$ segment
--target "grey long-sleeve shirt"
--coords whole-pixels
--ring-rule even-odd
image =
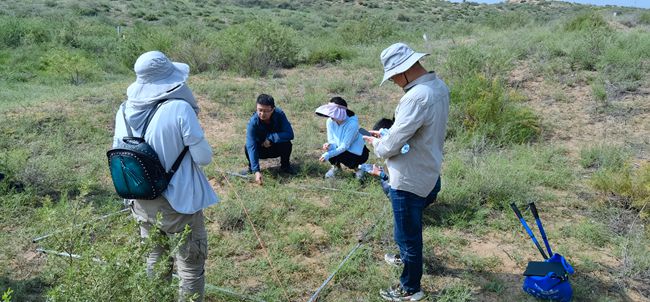
[[[448,86],[432,72],[421,76],[405,87],[406,93],[401,99],[395,111],[395,121],[390,130],[391,135],[386,138],[373,140],[374,153],[379,157],[386,159],[386,164],[388,168],[391,188],[410,192],[425,198],[433,189],[440,174],[443,157],[443,148],[448,118],[450,97]],[[405,143],[410,144],[410,151],[401,155],[400,150]]]

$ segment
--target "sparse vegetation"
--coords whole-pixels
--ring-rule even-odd
[[[96,0],[86,3],[29,0],[0,2],[0,217],[0,256],[0,288],[4,301],[89,301],[174,300],[176,281],[145,278],[145,249],[162,237],[141,244],[136,223],[127,214],[74,227],[123,207],[114,194],[105,163],[105,153],[111,141],[116,110],[132,77],[133,62],[144,51],[158,49],[191,66],[190,84],[201,106],[200,119],[215,153],[214,162],[204,170],[223,201],[205,211],[210,243],[207,270],[207,283],[268,301],[305,301],[357,243],[358,236],[376,223],[368,238],[322,293],[319,301],[378,301],[377,290],[395,281],[399,272],[382,264],[382,253],[393,251],[390,206],[374,178],[362,183],[346,176],[329,183],[321,178],[327,167],[316,161],[324,136],[323,120],[314,117],[313,110],[334,95],[344,96],[367,129],[380,117],[391,117],[402,91],[391,85],[377,86],[382,74],[378,53],[391,43],[401,41],[432,54],[423,63],[449,84],[452,100],[439,200],[425,212],[425,290],[437,301],[532,301],[520,289],[520,275],[527,261],[538,258],[507,205],[537,202],[553,247],[569,259],[579,271],[572,280],[577,301],[644,301],[648,296],[649,272],[650,166],[647,161],[647,100],[650,53],[649,15],[645,10],[552,3],[515,5],[409,1],[339,1],[233,0],[177,2]],[[253,109],[255,95],[269,92],[293,122],[296,133],[293,159],[300,173],[288,178],[266,169],[265,187],[256,187],[242,179],[228,178],[220,171],[238,171],[245,165],[242,130]],[[559,120],[557,108],[569,109],[583,105],[585,114]],[[206,301],[239,301],[233,296],[210,289]],[[79,255],[81,259],[34,253],[36,247]],[[242,205],[246,208],[273,262],[267,261]],[[59,230],[56,235],[33,245],[32,238]],[[625,25],[611,13],[621,10],[631,23]]]

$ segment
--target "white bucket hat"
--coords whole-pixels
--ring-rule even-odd
[[[126,91],[129,98],[138,99],[149,99],[154,98],[169,91],[183,83],[187,80],[189,73],[189,67],[187,64],[170,61],[161,51],[150,51],[141,55],[136,61],[134,65],[134,70],[136,74],[136,81],[131,84]]]
[[[387,80],[394,76],[394,75],[402,73],[406,71],[424,56],[429,55],[428,53],[417,53],[407,45],[403,43],[395,43],[382,51],[380,58],[384,68],[384,76],[380,86]]]

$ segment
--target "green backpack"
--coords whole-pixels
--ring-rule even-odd
[[[165,99],[158,102],[148,114],[145,124],[140,137],[133,136],[131,128],[128,123],[124,112],[124,108],[122,109],[124,121],[128,132],[128,136],[122,138],[116,147],[109,150],[107,153],[109,168],[115,189],[119,196],[126,199],[136,199],[151,200],[160,196],[167,187],[173,175],[178,168],[184,156],[189,149],[186,145],[174,163],[170,171],[166,171],[159,159],[157,154],[149,144],[145,142],[144,137],[149,123],[161,104],[168,100]],[[121,107],[125,107],[123,102]]]

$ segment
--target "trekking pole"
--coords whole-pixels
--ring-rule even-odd
[[[523,217],[521,213],[515,204],[516,203],[511,203],[510,205],[513,210],[528,234],[532,240],[539,251],[542,255],[544,259],[548,259],[548,257],[542,248],[532,231],[527,224]]]
[[[381,219],[383,219],[387,211],[386,210],[387,208],[385,203],[383,209],[379,217],[370,228],[359,237],[357,243],[351,250],[344,259],[338,266],[327,278],[308,300],[308,302],[313,302],[317,301],[320,296],[321,292],[335,276],[356,251],[360,248],[363,243],[365,243],[368,236],[374,229]]]
[[[548,252],[550,257],[554,256],[552,251],[545,232],[540,218],[536,207],[533,201],[530,204],[529,202],[529,206],[533,215],[535,219],[540,232]]]
[[[241,207],[245,214],[247,220],[253,231],[262,250],[271,269],[271,275],[279,285],[283,284],[277,273],[279,270],[276,269],[271,259],[270,254],[266,247],[266,246],[253,222],[248,210],[238,192],[226,176],[227,175],[222,174],[222,176],[225,181],[232,190],[236,196],[236,200],[239,201]],[[282,289],[286,301],[291,301],[287,298],[289,297],[288,293],[283,286]]]
[[[357,191],[353,191],[340,189],[332,188],[317,186],[297,185],[293,186],[287,186],[290,188],[300,189],[319,190],[335,191],[340,192],[355,194],[364,195],[370,195],[370,193]]]

